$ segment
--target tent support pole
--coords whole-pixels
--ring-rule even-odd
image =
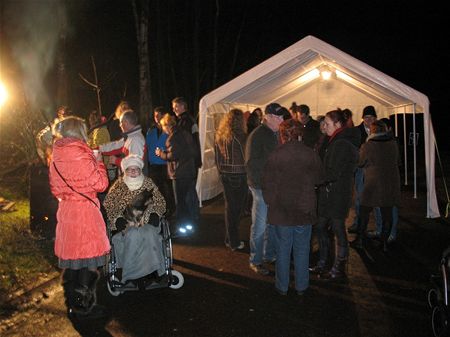
[[[404,151],[404,164],[405,176],[405,180],[404,185],[407,186],[408,184],[407,161],[407,145],[406,126],[406,109],[404,106],[403,117],[403,125]]]
[[[414,199],[417,199],[417,172],[416,149],[417,145],[416,136],[416,103],[414,103],[413,106],[413,146],[414,166]]]
[[[395,137],[398,138],[398,117],[397,110],[394,111],[395,129]]]

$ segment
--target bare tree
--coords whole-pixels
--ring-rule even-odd
[[[90,81],[80,73],[79,74],[82,80],[90,86],[95,90],[97,97],[98,111],[102,116],[102,108],[100,94],[101,89],[99,83],[98,84],[98,79],[95,61],[93,57],[91,55],[91,60],[93,69],[94,77],[94,82]]]

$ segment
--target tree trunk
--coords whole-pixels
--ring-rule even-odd
[[[57,106],[65,105],[69,105],[68,98],[68,83],[66,67],[66,31],[67,26],[66,17],[63,13],[59,12],[58,15],[60,19],[60,23],[61,31],[59,37],[59,41],[57,51],[57,82],[58,84],[56,97],[56,101]]]
[[[214,24],[214,28],[213,45],[213,75],[212,88],[216,88],[217,84],[218,74],[218,29],[219,21],[220,7],[219,0],[215,0],[216,8]]]
[[[200,30],[201,10],[201,6],[199,0],[195,0],[193,13],[194,19],[193,45],[193,61],[194,85],[193,100],[194,104],[198,104],[199,100],[200,92],[200,74],[201,70],[200,63]],[[195,119],[197,119],[198,113],[196,108],[195,111],[193,106],[191,110]]]
[[[167,7],[168,5],[167,11],[168,15],[167,16],[167,28],[168,26],[167,35],[167,39],[168,57],[169,67],[171,75],[172,82],[173,88],[172,92],[178,93],[178,80],[175,71],[175,64],[174,60],[173,43],[171,38],[171,34],[173,29],[173,25],[171,21],[171,14],[173,9],[171,7],[171,2],[167,0]]]
[[[141,120],[148,114],[152,106],[151,83],[149,51],[148,39],[149,33],[149,0],[139,0],[137,5],[136,0],[132,0],[133,14],[134,14],[136,30],[139,67],[139,84],[140,98],[139,109]]]

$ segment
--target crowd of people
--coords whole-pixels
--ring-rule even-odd
[[[382,250],[387,251],[397,232],[398,210],[400,196],[399,159],[398,149],[387,120],[378,122],[374,106],[364,107],[362,124],[354,128],[351,110],[332,110],[314,120],[307,105],[294,103],[288,109],[275,102],[247,113],[233,108],[222,118],[215,134],[215,162],[224,190],[224,245],[232,251],[243,250],[246,246],[240,235],[239,225],[243,213],[251,213],[251,226],[249,236],[249,268],[258,274],[269,275],[268,263],[275,263],[275,291],[284,296],[288,293],[291,257],[295,268],[295,289],[300,296],[308,289],[310,272],[325,281],[345,278],[349,247],[345,222],[352,204],[354,189],[356,218],[349,231],[357,234],[351,246],[361,250],[368,239],[380,239]],[[144,134],[137,115],[126,101],[119,102],[113,117],[107,120],[94,110],[89,116],[89,129],[84,120],[71,114],[64,108],[52,125],[53,140],[47,150],[51,191],[59,201],[55,246],[55,253],[63,270],[63,282],[69,314],[81,317],[99,317],[105,315],[105,309],[96,304],[95,288],[99,275],[98,269],[104,265],[110,249],[106,228],[111,232],[123,283],[152,274],[160,277],[164,272],[159,219],[164,216],[175,220],[178,235],[187,235],[199,230],[200,214],[196,186],[198,170],[202,165],[198,125],[189,113],[187,102],[183,97],[172,99],[172,113],[161,107],[156,107],[149,116],[151,127]],[[310,266],[310,245],[312,234],[316,233],[319,246],[319,259],[316,265]],[[377,220],[376,231],[367,233],[367,223],[373,209]]]
[[[216,130],[215,143],[216,165],[224,188],[225,210],[225,245],[233,250],[244,249],[244,243],[238,236],[239,219],[251,201],[251,224],[249,236],[249,268],[260,275],[269,275],[268,263],[275,263],[275,290],[283,296],[288,292],[291,255],[295,269],[295,288],[298,294],[303,294],[309,286],[309,273],[323,280],[339,280],[345,278],[349,254],[349,246],[362,250],[369,239],[379,240],[381,249],[386,253],[396,237],[400,196],[399,159],[398,147],[391,130],[389,119],[378,120],[375,108],[369,105],[362,110],[362,124],[354,127],[352,110],[338,108],[314,119],[310,116],[310,108],[305,104],[292,103],[289,110],[275,102],[266,106],[263,115],[260,107],[249,113],[234,108],[227,113]],[[345,223],[353,201],[356,215],[354,223],[347,231],[357,234],[356,239],[349,244]],[[310,266],[311,237],[315,233],[319,248],[319,258],[316,264]],[[374,210],[377,225],[375,231],[367,232],[369,213]],[[247,186],[250,193],[246,200],[242,197]]]
[[[172,102],[173,114],[158,106],[150,115],[152,125],[144,135],[137,115],[127,101],[120,101],[111,119],[106,119],[94,110],[88,116],[89,125],[81,118],[74,115],[67,106],[58,108],[58,114],[52,123],[37,135],[37,143],[40,156],[49,165],[49,181],[52,194],[58,199],[57,222],[55,237],[55,253],[58,258],[58,265],[63,271],[62,280],[69,316],[79,318],[98,318],[106,315],[106,309],[96,303],[96,285],[99,278],[99,269],[105,265],[112,245],[114,245],[117,265],[121,272],[120,283],[125,284],[153,275],[157,278],[165,274],[165,263],[162,249],[161,224],[160,220],[163,216],[174,218],[178,231],[175,235],[186,235],[197,230],[200,218],[199,204],[196,188],[197,173],[201,165],[200,145],[197,124],[187,110],[188,106],[185,98],[177,97]]]

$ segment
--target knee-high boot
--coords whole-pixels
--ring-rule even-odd
[[[329,228],[327,219],[320,218],[318,224],[316,228],[316,233],[318,242],[319,250],[319,260],[316,266],[309,268],[309,271],[314,274],[322,274],[326,272],[326,265],[329,260],[330,250],[330,245]]]
[[[337,246],[337,251],[335,261],[330,271],[322,276],[321,278],[329,280],[337,280],[344,279],[346,276],[346,271],[348,256],[348,247],[345,247]]]
[[[390,234],[391,228],[392,227],[391,223],[387,221],[383,221],[383,224],[381,236],[383,246],[383,250],[384,252],[388,252],[388,239]]]
[[[79,272],[77,285],[75,288],[75,292],[78,298],[77,305],[73,310],[78,318],[101,318],[106,316],[106,311],[104,307],[97,305],[97,299],[96,288],[99,277],[99,271],[92,271],[86,268],[82,268]]]
[[[65,302],[67,309],[69,315],[77,305],[78,301],[78,297],[75,289],[78,283],[78,275],[79,271],[71,269],[65,269],[62,275],[62,284],[64,292]]]

